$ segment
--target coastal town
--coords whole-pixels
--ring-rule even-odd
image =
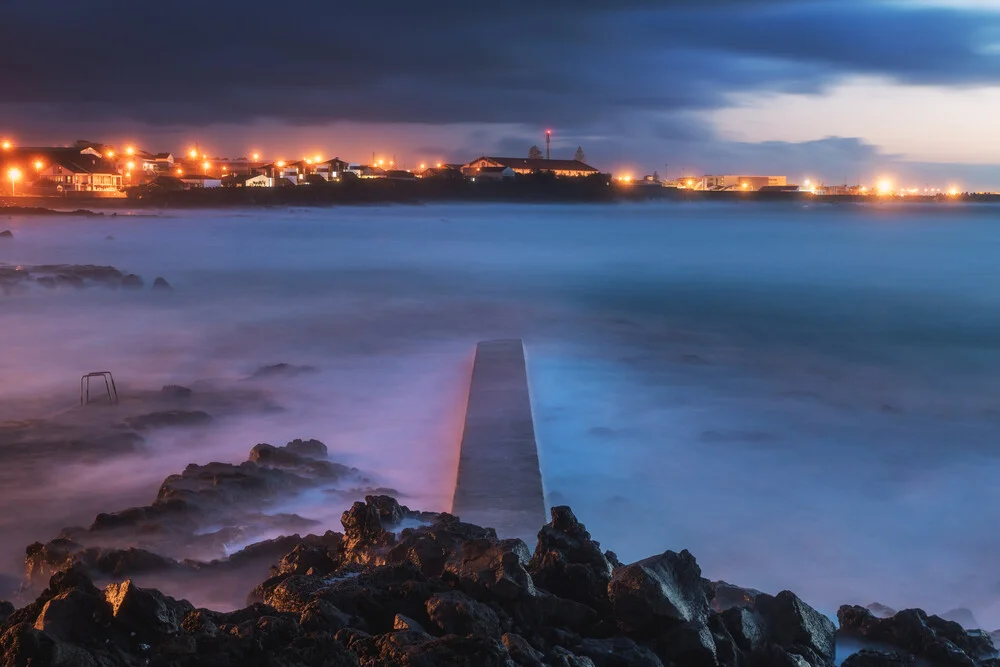
[[[902,188],[885,179],[869,185],[829,185],[807,179],[795,184],[785,175],[721,174],[689,174],[670,179],[658,172],[641,176],[625,173],[606,173],[589,164],[581,146],[571,159],[553,158],[549,147],[550,132],[546,132],[546,150],[533,145],[524,157],[480,156],[465,163],[420,163],[412,166],[398,163],[394,156],[380,157],[373,153],[370,160],[359,162],[317,153],[297,158],[264,156],[260,151],[236,158],[215,156],[195,144],[182,153],[155,152],[130,145],[123,146],[80,140],[69,146],[21,146],[9,139],[0,140],[0,173],[3,177],[0,193],[5,196],[38,197],[122,198],[138,192],[172,192],[219,188],[275,188],[320,187],[351,180],[374,179],[415,182],[422,180],[475,183],[519,180],[541,175],[558,179],[601,179],[611,185],[628,188],[666,188],[680,191],[748,193],[801,193],[820,196],[944,197],[960,195],[960,188]]]

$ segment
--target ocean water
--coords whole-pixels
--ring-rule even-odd
[[[205,379],[241,380],[262,365],[283,362],[316,367],[316,372],[269,384],[286,411],[219,420],[202,436],[166,431],[154,434],[144,455],[64,470],[52,460],[52,484],[43,489],[0,489],[0,572],[14,572],[25,543],[52,537],[52,527],[90,521],[94,513],[151,501],[161,480],[190,462],[242,461],[252,444],[315,437],[329,444],[332,458],[363,470],[413,508],[448,510],[456,472],[465,396],[476,341],[517,336],[525,340],[546,498],[550,505],[569,504],[601,543],[627,562],[669,549],[693,551],[707,576],[773,592],[788,588],[828,614],[844,603],[920,606],[934,613],[967,606],[988,630],[1000,626],[1000,533],[1000,441],[1000,207],[966,205],[655,204],[590,206],[455,205],[153,213],[97,218],[0,217],[16,238],[0,242],[0,263],[106,263],[144,276],[146,291],[36,291],[0,298],[0,420],[44,416],[74,405],[82,372],[111,369],[123,391]],[[310,496],[296,509],[334,529],[346,501]],[[154,276],[164,276],[175,288],[167,295],[147,290]]]

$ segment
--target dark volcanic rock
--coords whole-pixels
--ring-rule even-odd
[[[157,277],[154,281],[152,288],[155,291],[171,291],[172,289],[171,285],[162,277]]]
[[[686,550],[679,553],[669,551],[622,568],[612,576],[608,591],[615,619],[623,631],[640,635],[653,633],[689,622],[705,624],[709,611],[709,604],[701,577],[701,571],[692,555]]]
[[[9,230],[3,230],[5,231],[0,231],[0,239],[7,238],[13,238],[13,232]]]
[[[836,627],[831,620],[805,603],[789,591],[783,591],[776,596],[762,595],[757,596],[757,609],[767,624],[771,641],[785,648],[806,647],[825,659],[832,660],[835,652]]]
[[[427,614],[433,624],[444,634],[472,635],[501,638],[501,621],[496,612],[487,605],[477,602],[466,595],[456,592],[434,594],[426,603]]]
[[[878,651],[865,649],[851,655],[842,663],[842,667],[913,667],[915,660],[911,655],[890,652]]]
[[[608,609],[608,587],[612,574],[612,566],[601,551],[599,543],[593,541],[585,526],[578,521],[569,507],[559,506],[551,508],[551,522],[543,527],[538,534],[538,542],[527,569],[536,585],[556,595],[585,604],[596,610]]]
[[[111,607],[114,616],[122,626],[140,638],[154,639],[166,635],[172,635],[179,632],[181,622],[188,613],[193,611],[193,607],[185,601],[177,601],[154,590],[145,590],[134,585],[129,579],[121,583],[108,585],[105,590],[105,599]]]
[[[633,641],[625,637],[615,637],[607,639],[586,639],[573,646],[573,651],[578,655],[590,658],[596,667],[663,667],[663,663],[652,650],[638,645]]]
[[[929,616],[920,609],[903,610],[889,618],[881,619],[876,617],[867,609],[857,606],[843,606],[838,610],[841,632],[847,636],[854,636],[893,646],[936,663],[952,665],[975,665],[978,660],[996,657],[996,651],[989,635],[979,630],[966,631],[957,623],[934,616]]]
[[[126,274],[121,281],[121,286],[124,288],[137,289],[141,289],[144,284],[140,276],[133,274]]]

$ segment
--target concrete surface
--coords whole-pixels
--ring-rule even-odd
[[[533,549],[539,528],[547,521],[528,386],[522,340],[492,340],[478,343],[471,381],[453,508],[453,513],[465,521],[495,528],[501,537],[521,537]]]

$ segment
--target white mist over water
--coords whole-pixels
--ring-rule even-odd
[[[1000,516],[997,435],[1000,422],[1000,231],[996,207],[653,204],[610,206],[470,205],[166,213],[161,216],[86,219],[34,217],[0,220],[16,237],[0,244],[0,263],[106,263],[173,284],[173,293],[39,290],[0,299],[0,420],[43,416],[74,405],[82,372],[112,369],[122,391],[204,379],[241,380],[262,365],[283,362],[317,367],[316,372],[267,384],[286,411],[220,419],[203,436],[165,430],[151,437],[147,454],[56,474],[51,489],[3,489],[0,502],[11,561],[29,540],[50,538],[61,525],[90,522],[94,513],[151,501],[161,480],[190,462],[241,461],[254,443],[314,437],[328,443],[332,459],[358,467],[415,509],[449,509],[474,343],[487,338],[524,337],[547,502],[571,505],[593,535],[625,561],[684,547],[695,553],[706,575],[773,592],[788,587],[827,613],[844,603],[921,606],[935,613],[967,605],[989,629],[1000,626],[1000,573],[993,564]],[[310,495],[296,509],[335,530],[347,500]]]

